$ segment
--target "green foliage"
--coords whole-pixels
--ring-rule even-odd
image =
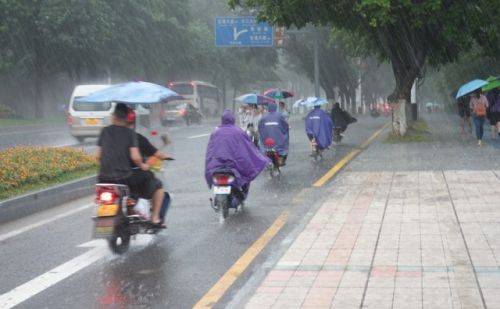
[[[468,50],[474,45],[480,46],[490,54],[498,54],[499,50],[500,21],[498,17],[500,12],[500,0],[478,0],[473,2],[465,0],[355,0],[325,0],[311,1],[283,0],[278,2],[273,0],[229,0],[229,4],[233,6],[242,5],[257,8],[260,18],[279,25],[302,27],[309,23],[316,25],[330,25],[346,31],[355,38],[362,38],[361,42],[365,51],[391,61],[396,79],[396,88],[394,92],[394,99],[409,98],[410,89],[415,78],[423,74],[425,64],[440,65],[456,61],[461,53]]]

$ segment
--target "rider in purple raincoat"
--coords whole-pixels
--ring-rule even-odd
[[[306,116],[306,120],[305,127],[307,136],[311,141],[314,137],[320,150],[324,149],[330,146],[332,142],[332,133],[333,125],[332,121],[330,117],[326,112],[322,110],[320,106],[314,106],[314,109]]]
[[[219,169],[231,169],[234,173],[236,183],[234,184],[240,188],[247,185],[257,177],[260,172],[270,163],[270,160],[261,153],[259,151],[251,141],[244,131],[235,125],[235,118],[233,114],[230,110],[225,110],[222,115],[221,124],[211,135],[207,147],[205,162],[205,176],[208,186],[212,187],[212,177],[214,172]]]
[[[258,129],[260,137],[261,145],[264,145],[267,138],[272,138],[275,142],[274,148],[279,155],[284,158],[288,155],[289,143],[289,126],[284,117],[280,112],[277,112],[277,105],[274,103],[270,103],[268,106],[268,112],[259,122]]]

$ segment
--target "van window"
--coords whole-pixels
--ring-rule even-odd
[[[191,95],[194,93],[194,89],[193,85],[189,84],[175,84],[170,86],[171,89],[179,94],[184,95]]]
[[[76,111],[106,111],[110,110],[112,106],[111,102],[95,103],[85,103],[73,102],[73,109]]]

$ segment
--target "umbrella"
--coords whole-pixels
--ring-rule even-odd
[[[269,89],[263,92],[263,95],[275,99],[283,99],[291,97],[295,96],[294,95],[291,91],[284,90],[272,88],[273,89]]]
[[[498,88],[500,87],[500,77],[497,77],[491,76],[487,79],[485,80],[489,83],[486,86],[482,87],[482,91],[489,91],[493,89]]]
[[[170,89],[153,83],[137,81],[119,84],[116,84],[104,89],[95,92],[89,95],[75,99],[76,102],[85,103],[92,103],[113,102],[129,104],[149,104],[166,102],[172,100],[179,99],[183,99],[183,97]]]
[[[484,80],[477,79],[469,82],[461,86],[458,90],[456,97],[457,99],[462,96],[463,96],[483,87],[484,86],[488,84],[488,82]]]
[[[263,104],[274,103],[274,100],[268,97],[261,95],[251,93],[249,94],[244,94],[235,98],[235,100],[244,104]]]
[[[300,108],[298,107],[302,106],[302,102],[303,102],[306,100],[303,98],[298,100],[293,104],[294,109],[295,108]]]
[[[323,105],[328,103],[329,102],[325,99],[320,97],[309,97],[299,104],[301,106],[318,106]]]

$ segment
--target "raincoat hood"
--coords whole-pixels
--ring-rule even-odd
[[[235,123],[235,117],[231,110],[225,110],[222,115],[221,120],[221,124],[224,125],[234,125]]]
[[[274,103],[269,103],[268,106],[268,110],[270,113],[278,111],[277,110],[277,105]]]
[[[232,171],[235,177],[235,181],[234,185],[240,188],[244,185],[249,183],[256,178],[259,174],[271,161],[258,150],[244,131],[238,127],[234,125],[234,115],[229,111],[224,111],[222,118],[222,125],[216,128],[210,137],[207,147],[205,162],[205,179],[210,188],[212,185],[212,177],[215,171],[222,169],[228,169]]]

